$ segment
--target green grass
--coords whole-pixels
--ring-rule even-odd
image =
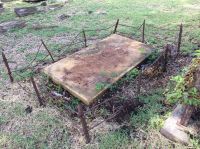
[[[136,26],[139,26],[143,22],[144,18],[148,24],[153,24],[159,26],[164,26],[175,29],[178,29],[178,25],[182,22],[186,24],[197,24],[199,23],[192,20],[198,20],[199,16],[198,9],[189,9],[188,5],[194,4],[198,4],[199,0],[195,1],[191,0],[172,0],[168,1],[162,0],[154,0],[150,1],[146,0],[128,0],[125,2],[122,0],[113,1],[115,0],[110,0],[102,2],[95,2],[95,0],[90,1],[84,0],[75,0],[59,10],[54,11],[50,11],[47,13],[36,14],[22,18],[27,21],[28,27],[21,30],[15,30],[15,33],[22,36],[24,34],[30,32],[38,36],[43,37],[51,37],[57,34],[65,32],[66,33],[81,31],[84,28],[92,29],[101,28],[107,27],[114,24],[119,17],[120,23],[124,23]],[[36,31],[28,29],[31,25],[38,22],[42,24],[54,25],[58,25],[60,27],[48,30]],[[5,14],[1,15],[1,20],[10,20],[15,17],[11,11],[13,6],[11,2],[8,9]],[[57,15],[66,14],[76,13],[68,19],[58,23]],[[152,33],[166,34],[166,32],[161,31],[150,28],[151,33],[150,35],[155,35]],[[198,32],[194,31],[191,32],[191,36],[193,36],[199,39]],[[106,14],[99,15],[94,12],[101,10],[106,11]],[[118,30],[123,30],[131,32],[132,29],[125,29],[121,26]],[[19,6],[27,5],[26,3],[12,3]],[[93,33],[88,32],[87,35],[92,37]],[[92,11],[94,13],[89,14],[88,11]]]
[[[34,76],[34,72],[31,70],[27,70],[23,71],[22,72],[20,71],[14,72],[12,75],[14,76],[14,80],[17,81],[21,81],[27,79],[29,79]]]
[[[138,108],[136,112],[132,113],[132,115],[130,121],[132,125],[136,128],[140,128],[144,130],[152,129],[156,129],[159,130],[162,126],[166,117],[166,112],[168,117],[168,115],[169,115],[166,108],[162,105],[162,101],[165,99],[162,94],[162,90],[157,90],[159,91],[156,91],[150,95],[146,96],[141,96],[139,97],[141,101],[145,103],[146,104],[142,107]],[[165,115],[161,115],[161,111],[165,113]]]
[[[73,52],[72,48],[79,48],[84,45],[74,46],[70,48],[60,48],[63,44],[56,43],[55,41],[51,41],[51,38],[64,34],[75,35],[83,29],[91,29],[106,28],[115,24],[117,19],[120,19],[120,23],[138,27],[142,24],[144,19],[146,19],[146,23],[145,38],[148,43],[160,48],[169,43],[168,40],[170,40],[170,43],[177,41],[177,37],[178,31],[171,31],[154,28],[149,25],[153,25],[166,28],[179,30],[180,23],[184,23],[183,32],[184,35],[181,50],[188,54],[198,47],[193,42],[197,43],[200,39],[200,30],[198,27],[198,21],[200,17],[199,10],[191,7],[194,7],[199,4],[200,0],[171,0],[167,1],[163,0],[128,0],[125,2],[122,0],[116,0],[118,1],[110,0],[101,2],[97,2],[94,0],[89,1],[85,0],[74,0],[58,10],[35,14],[25,17],[17,18],[13,12],[14,7],[32,6],[29,4],[19,1],[10,2],[5,4],[6,11],[0,15],[1,22],[17,19],[25,20],[27,25],[24,29],[13,29],[8,36],[12,34],[23,40],[23,37],[28,34],[32,36],[36,36],[45,40],[49,48],[55,55],[71,53]],[[141,40],[141,32],[136,29],[119,26],[118,31],[133,35],[135,35],[136,39]],[[114,26],[107,31],[86,31],[87,39],[93,36],[97,36],[102,38],[113,31]],[[37,30],[32,29],[33,24],[38,24],[43,25],[54,25],[59,26],[54,28]],[[71,14],[71,17],[63,21],[59,21],[58,16],[63,14]],[[18,49],[19,52],[24,52],[30,41],[28,39],[26,44]],[[106,11],[106,14],[96,14],[100,10]],[[73,39],[73,35],[65,38]],[[153,36],[157,36],[163,39],[157,39]],[[42,58],[44,56],[40,55],[38,59]],[[80,38],[82,39],[82,34],[80,34]],[[91,14],[87,13],[92,10]],[[191,25],[196,27],[188,27]],[[49,1],[51,4],[53,1]]]
[[[129,141],[129,139],[126,133],[127,132],[122,132],[119,131],[115,132],[111,132],[111,133],[104,136],[101,136],[99,139],[99,148],[102,149],[113,149],[122,148],[128,145]]]
[[[57,115],[46,110],[45,109],[38,111],[35,109],[34,113],[31,113],[31,116],[25,112],[25,108],[23,104],[17,103],[8,104],[8,103],[0,101],[1,109],[2,107],[4,112],[0,114],[0,148],[4,148],[6,145],[8,149],[19,148],[24,148],[29,149],[42,148],[40,149],[49,148],[69,148],[69,138],[68,140],[69,135],[66,128],[65,124]],[[11,129],[9,132],[2,128],[7,128],[7,123],[8,125],[11,121],[13,125],[9,128]]]
[[[100,91],[108,85],[110,85],[108,83],[100,82],[99,82],[95,84],[95,87],[96,91]]]

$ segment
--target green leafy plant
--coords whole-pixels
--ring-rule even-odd
[[[108,83],[100,82],[98,83],[96,83],[95,87],[96,91],[100,91],[104,88],[106,88],[104,87],[108,85]]]
[[[158,50],[154,50],[149,56],[147,59],[147,62],[150,63],[151,63],[156,60],[159,55],[159,51]]]
[[[200,57],[200,49],[198,50],[195,51],[195,56]]]
[[[181,74],[176,76],[171,79],[172,83],[169,86],[166,92],[166,96],[168,101],[171,103],[175,103],[179,102],[188,105],[199,106],[200,104],[200,95],[198,91],[194,86],[193,84],[194,80],[194,76],[193,75],[197,67],[200,63],[200,59],[199,58],[195,58],[197,59],[194,59],[192,64],[186,72],[186,73]]]
[[[139,69],[135,68],[133,69],[129,72],[125,78],[125,80],[129,81],[130,80],[134,79],[139,73]]]

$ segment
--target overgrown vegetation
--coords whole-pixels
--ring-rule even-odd
[[[182,103],[188,105],[199,106],[200,104],[200,97],[198,89],[194,86],[194,75],[200,65],[200,58],[199,54],[200,54],[199,50],[196,51],[197,58],[194,58],[192,63],[187,69],[186,67],[183,73],[182,71],[182,74],[176,76],[171,79],[171,81],[173,81],[169,87],[167,93],[166,92],[167,98],[167,100],[172,103]]]
[[[134,113],[132,113],[131,119],[131,123],[134,127],[135,128],[140,128],[144,130],[155,129],[159,130],[162,126],[166,117],[169,114],[167,108],[164,108],[163,103],[165,99],[163,95],[163,91],[162,89],[158,89],[157,91],[151,93],[150,95],[146,96],[140,96],[139,98],[145,105],[142,107],[138,108],[136,112]],[[165,113],[165,115],[162,115],[162,113]]]
[[[158,89],[151,93],[151,94],[139,96],[139,100],[145,104],[141,107],[138,107],[135,111],[131,113],[131,117],[122,126],[116,130],[107,134],[101,134],[101,132],[97,135],[98,143],[99,141],[98,147],[102,149],[111,148],[111,149],[120,148],[157,148],[165,146],[169,148],[177,148],[184,147],[178,144],[173,144],[167,143],[165,139],[164,139],[159,135],[159,131],[162,126],[163,126],[164,122],[169,116],[171,114],[171,110],[167,107],[165,107],[164,102],[165,98],[163,92],[164,94],[164,89]],[[191,141],[198,146],[198,142],[195,138]],[[89,148],[93,148],[93,145],[89,145]],[[144,143],[147,139],[149,140],[145,143]]]

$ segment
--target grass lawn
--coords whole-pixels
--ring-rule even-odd
[[[43,46],[38,54],[37,50],[40,44],[41,37],[55,56],[64,52],[66,54],[72,53],[74,47],[69,48],[64,44],[69,44],[74,37],[85,28],[87,38],[102,37],[112,32],[114,28],[113,26],[119,18],[121,24],[126,24],[137,28],[132,28],[119,26],[118,31],[133,35],[139,40],[141,40],[141,30],[136,29],[142,24],[145,18],[146,24],[145,36],[148,43],[157,47],[162,47],[166,44],[176,42],[177,40],[179,25],[183,23],[183,43],[180,49],[189,55],[196,49],[200,47],[200,0],[70,0],[62,8],[46,12],[19,18],[14,15],[13,8],[18,7],[38,5],[18,1],[4,3],[5,11],[0,16],[0,22],[9,21],[14,19],[19,20],[25,20],[27,25],[24,29],[16,29],[0,35],[0,47],[4,48],[9,61],[13,70],[18,68],[15,62],[22,67],[28,65],[36,56],[36,61],[41,61],[47,54]],[[103,149],[114,148],[183,148],[187,147],[169,141],[160,135],[159,130],[172,111],[171,107],[166,107],[162,104],[165,99],[163,95],[164,88],[159,87],[149,95],[141,96],[140,100],[145,103],[144,106],[132,112],[130,118],[122,124],[117,124],[113,122],[107,123],[103,131],[98,130],[93,133],[93,142],[87,146],[80,134],[74,134],[70,123],[68,117],[61,116],[57,109],[50,106],[43,108],[37,106],[37,101],[31,96],[26,96],[22,93],[13,91],[18,87],[13,88],[6,79],[8,79],[0,57],[0,90],[2,94],[0,97],[0,148],[12,149],[19,148],[45,148],[99,148]],[[192,136],[190,147],[196,148],[200,148],[199,136]],[[39,24],[45,26],[58,26],[53,28],[35,29],[32,27]],[[33,106],[33,112],[28,115],[25,111],[27,105]],[[106,28],[111,27],[108,31],[86,31],[89,30]],[[71,16],[63,21],[58,18],[63,14]],[[48,3],[53,4],[58,3],[54,0],[49,0]],[[29,72],[24,72],[20,75],[29,76]],[[122,94],[118,93],[121,98],[127,98]],[[83,40],[82,33],[77,38]],[[93,42],[89,40],[89,45]],[[10,95],[6,95],[9,91]]]

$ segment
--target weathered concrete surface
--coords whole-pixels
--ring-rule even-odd
[[[118,80],[125,74],[136,66],[141,62],[151,53],[151,49],[146,45],[140,42],[115,34],[110,36],[95,44],[81,50],[55,63],[48,66],[43,71],[54,80],[57,84],[61,84],[63,87],[81,100],[88,105],[90,104],[100,95],[112,84]]]
[[[166,120],[164,125],[162,129],[161,127],[160,133],[167,138],[173,141],[181,143],[185,145],[187,145],[189,142],[189,138],[188,134],[184,132],[182,128],[178,124],[180,121],[182,116],[183,116],[186,106],[184,106],[180,104],[175,108],[175,110],[173,112],[171,117],[170,117]]]
[[[14,20],[12,21],[0,23],[0,33],[6,32],[16,28],[22,28],[26,26],[26,25],[25,21]]]
[[[16,8],[14,10],[15,14],[19,17],[21,17],[31,15],[37,13],[41,13],[42,11],[42,10],[35,6],[31,7]]]

